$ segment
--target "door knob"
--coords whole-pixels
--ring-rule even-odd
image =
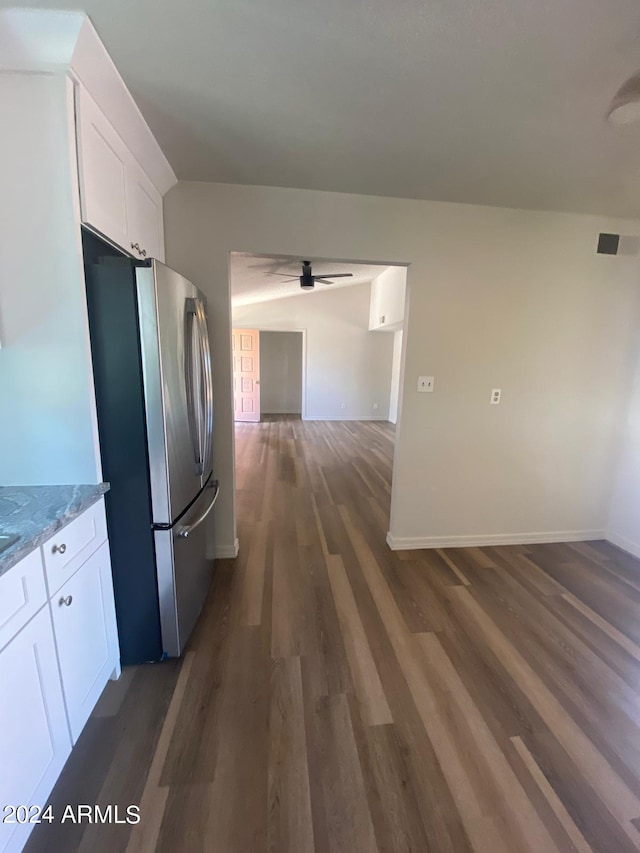
[[[70,606],[73,600],[72,595],[69,595],[65,597],[64,596],[60,597],[59,602],[58,601],[59,606]]]
[[[57,553],[64,554],[66,551],[66,547],[67,547],[65,543],[60,544],[62,545],[58,545],[54,544],[52,548],[52,553]]]

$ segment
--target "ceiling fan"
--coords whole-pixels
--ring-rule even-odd
[[[312,271],[312,263],[308,260],[302,260],[302,273],[299,277],[288,274],[279,273],[265,272],[265,275],[275,275],[285,278],[284,283],[298,279],[302,289],[310,290],[314,288],[316,281],[328,285],[333,283],[332,279],[346,277],[352,277],[353,273],[344,273],[320,275],[313,276]]]

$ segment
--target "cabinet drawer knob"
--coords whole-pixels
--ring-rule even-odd
[[[65,597],[64,596],[60,597],[59,602],[58,601],[59,606],[70,606],[73,600],[72,595],[69,595]]]
[[[62,545],[58,545],[54,544],[52,548],[52,553],[58,553],[63,554],[67,551],[66,550],[67,547],[65,543],[60,544]]]

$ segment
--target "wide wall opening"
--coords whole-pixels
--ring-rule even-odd
[[[260,422],[272,415],[285,415],[313,421],[397,421],[402,369],[402,348],[406,287],[406,267],[364,263],[235,254],[231,255],[232,339],[234,418],[237,422]]]

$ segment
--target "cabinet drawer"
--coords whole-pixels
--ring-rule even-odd
[[[81,567],[51,599],[51,606],[63,689],[72,738],[75,743],[117,663],[117,634],[108,543],[105,542]]]
[[[6,572],[0,579],[0,649],[5,646],[46,602],[47,598],[41,552],[38,548]]]
[[[44,559],[49,596],[53,595],[62,585],[107,538],[106,522],[103,498],[77,518],[60,530],[42,546]]]

